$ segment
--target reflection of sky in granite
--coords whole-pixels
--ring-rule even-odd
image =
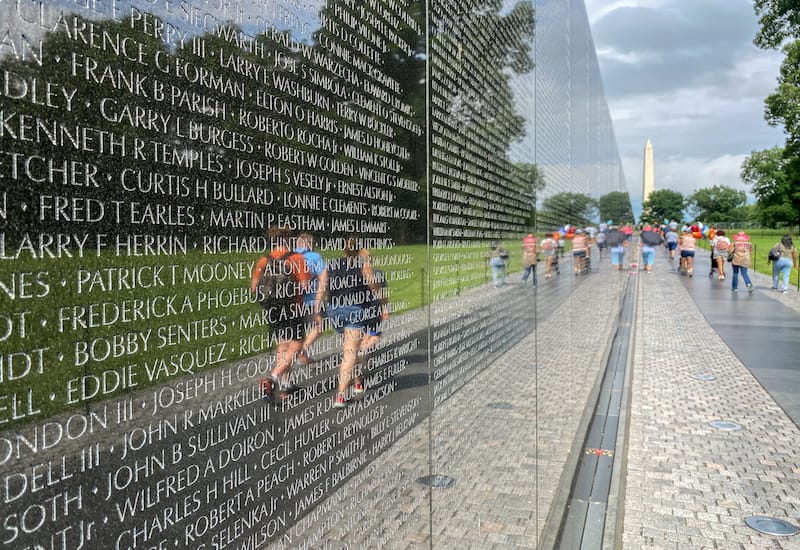
[[[218,28],[230,25],[236,26],[246,34],[253,37],[264,32],[265,28],[291,31],[292,36],[299,41],[310,42],[313,33],[320,29],[319,11],[326,6],[326,0],[265,0],[262,5],[233,3],[230,7],[216,7],[224,2],[213,0],[178,3],[155,0],[151,3],[134,0],[117,0],[114,4],[97,2],[95,10],[82,6],[76,1],[58,0],[50,4],[43,4],[38,0],[18,0],[14,2],[0,2],[0,35],[2,39],[1,55],[12,55],[14,50],[8,41],[17,46],[22,42],[34,43],[42,38],[45,32],[52,30],[64,16],[74,14],[90,20],[101,20],[113,17],[119,20],[132,16],[140,20],[146,14],[157,13],[171,33],[171,40],[164,39],[167,48],[174,49],[180,42],[179,35],[184,39],[213,32]]]

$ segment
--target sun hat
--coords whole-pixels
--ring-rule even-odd
[[[749,237],[745,232],[741,231],[734,236],[734,240],[739,241],[749,241]]]

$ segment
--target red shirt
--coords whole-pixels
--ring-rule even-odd
[[[306,290],[311,277],[311,272],[302,254],[295,252],[291,252],[285,260],[290,267],[290,271],[294,279],[300,284],[302,289]],[[259,280],[266,266],[267,261],[267,257],[263,256],[257,263],[253,271],[251,282],[251,291],[255,292]],[[274,259],[279,259],[285,255],[289,250],[285,248],[279,248],[270,251],[269,256]],[[298,303],[302,303],[302,293],[295,296]]]

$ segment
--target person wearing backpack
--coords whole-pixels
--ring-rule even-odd
[[[749,292],[753,292],[754,288],[748,274],[748,269],[750,266],[751,260],[752,246],[749,235],[741,231],[734,236],[733,243],[733,253],[730,261],[733,267],[732,286],[732,292],[738,292],[738,283],[739,273],[741,273]]]
[[[768,260],[772,262],[773,278],[772,290],[779,290],[784,293],[788,291],[791,268],[798,268],[798,252],[790,235],[787,234],[782,236],[780,242],[773,247],[769,253]],[[782,289],[779,285],[779,278],[782,283]]]
[[[321,325],[315,321],[315,300],[319,284],[318,280],[320,276],[326,269],[326,262],[319,253],[313,250],[314,239],[310,233],[301,233],[297,238],[295,252],[303,255],[309,275],[309,283],[303,295],[304,314],[306,319],[306,333],[301,350],[297,357],[298,361],[305,366],[313,362],[308,354],[308,350],[321,333]]]
[[[725,235],[725,231],[722,229],[718,229],[712,241],[712,254],[716,262],[719,280],[725,280],[726,277],[724,268],[726,259],[731,245],[730,240]]]
[[[259,381],[265,402],[272,402],[276,400],[276,392],[279,399],[284,399],[296,388],[290,381],[290,370],[295,359],[301,351],[305,335],[305,319],[302,313],[303,295],[310,278],[309,269],[302,254],[290,250],[291,232],[288,228],[272,226],[268,231],[268,236],[273,247],[271,251],[257,262],[252,273],[250,289],[256,296],[264,309],[269,320],[270,342],[277,343],[275,362],[270,377]]]

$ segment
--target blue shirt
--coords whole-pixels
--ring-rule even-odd
[[[308,267],[309,272],[312,276],[309,282],[309,290],[305,296],[307,300],[312,300],[319,287],[318,278],[326,270],[326,265],[325,261],[320,254],[307,248],[301,247],[296,247],[295,252],[302,254]]]

